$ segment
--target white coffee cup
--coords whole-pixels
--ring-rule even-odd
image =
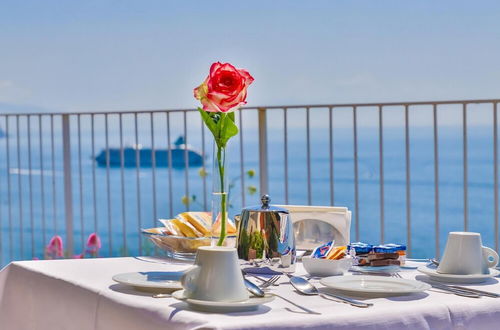
[[[489,268],[497,266],[499,260],[499,256],[493,249],[482,246],[481,234],[472,232],[450,232],[448,238],[444,252],[437,270],[438,273],[463,275],[484,274],[489,273]]]
[[[211,301],[230,302],[243,301],[248,299],[249,295],[245,286],[238,260],[236,248],[213,246],[204,246],[198,248],[195,260],[194,266],[188,269],[181,278],[181,283],[185,291],[184,295],[188,298]]]

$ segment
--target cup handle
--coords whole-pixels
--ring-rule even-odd
[[[187,269],[183,274],[180,279],[181,284],[183,287],[185,291],[185,296],[187,297],[191,296],[196,289],[196,278],[198,275],[200,270],[200,266],[196,265],[193,265],[193,266]]]
[[[499,260],[499,256],[496,251],[488,247],[483,247],[485,246],[482,247],[483,257],[484,261],[488,268],[496,267],[498,264]],[[490,258],[490,257],[493,259],[492,261]]]

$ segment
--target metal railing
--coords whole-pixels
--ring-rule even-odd
[[[12,260],[39,257],[51,236],[57,234],[64,236],[68,257],[85,248],[85,235],[96,231],[104,240],[102,254],[106,256],[148,253],[139,233],[141,228],[155,226],[159,217],[173,217],[177,212],[198,207],[207,211],[210,207],[210,195],[208,158],[211,139],[194,109],[171,110],[112,111],[104,112],[0,114],[0,126],[6,135],[0,143],[0,213],[0,265]],[[250,202],[258,202],[257,196],[249,195],[247,189],[253,179],[245,170],[257,168],[258,193],[274,193],[275,202],[334,205],[340,201],[353,210],[352,236],[356,240],[363,240],[361,219],[362,189],[369,184],[377,184],[378,203],[368,202],[370,209],[378,208],[378,241],[387,242],[388,215],[393,214],[392,197],[388,195],[387,171],[393,172],[396,167],[386,162],[387,151],[393,152],[385,146],[387,132],[386,121],[393,117],[390,111],[403,115],[402,123],[390,126],[402,128],[404,132],[400,139],[404,146],[404,164],[399,164],[403,171],[401,187],[403,187],[406,234],[400,240],[407,243],[410,254],[414,251],[412,226],[419,225],[413,222],[412,200],[420,199],[412,191],[412,176],[417,167],[412,165],[412,113],[429,111],[431,132],[427,137],[432,141],[432,168],[433,206],[434,249],[427,248],[428,253],[438,255],[442,245],[441,201],[440,129],[445,123],[438,123],[441,107],[452,107],[448,111],[461,113],[462,192],[463,230],[470,230],[469,126],[468,117],[471,107],[478,105],[487,107],[493,118],[490,127],[492,134],[491,156],[493,169],[485,185],[493,190],[492,211],[494,248],[498,251],[498,156],[497,107],[500,99],[474,100],[250,107],[242,109],[237,116],[240,132],[233,145],[237,155],[233,159],[240,199],[234,203],[235,211]],[[184,135],[185,141],[198,147],[204,160],[200,168],[190,168],[187,148],[184,154],[184,167],[174,168],[171,148],[173,135]],[[360,171],[360,143],[377,141],[377,156],[366,161],[378,160],[372,177],[366,179]],[[141,166],[141,150],[135,147],[135,167],[125,165],[126,140],[138,146],[146,141],[151,150],[150,167]],[[350,174],[340,173],[337,152],[342,153],[345,145],[339,145],[335,134],[338,130],[349,133],[350,155],[343,158],[352,168]],[[159,169],[155,150],[167,149],[168,166]],[[110,165],[110,149],[115,146],[120,150],[120,167]],[[368,124],[360,125],[360,114],[363,110],[376,118]],[[106,154],[105,166],[98,166],[94,160],[101,148]],[[305,129],[305,147],[301,151],[297,146],[302,141],[296,132]],[[321,143],[327,150],[319,161],[314,150]],[[291,191],[295,181],[305,181],[299,193]],[[282,154],[282,161],[277,161],[270,167],[270,159]],[[361,135],[373,129],[375,133],[363,141]],[[318,163],[325,165],[318,180]],[[291,118],[298,114],[306,118]],[[347,133],[340,136],[347,141]]]

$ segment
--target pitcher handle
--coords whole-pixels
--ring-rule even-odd
[[[499,257],[498,253],[494,250],[488,247],[484,247],[483,245],[482,249],[483,253],[483,258],[487,267],[488,268],[492,268],[497,266],[499,261]]]

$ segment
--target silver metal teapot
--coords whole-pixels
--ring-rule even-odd
[[[247,208],[243,209],[241,215],[234,216],[238,229],[238,234],[236,244],[239,258],[245,260],[262,261],[267,266],[276,270],[286,272],[293,272],[295,267],[296,255],[295,242],[293,226],[288,210],[270,205],[270,197],[264,194],[261,199],[262,205]]]

